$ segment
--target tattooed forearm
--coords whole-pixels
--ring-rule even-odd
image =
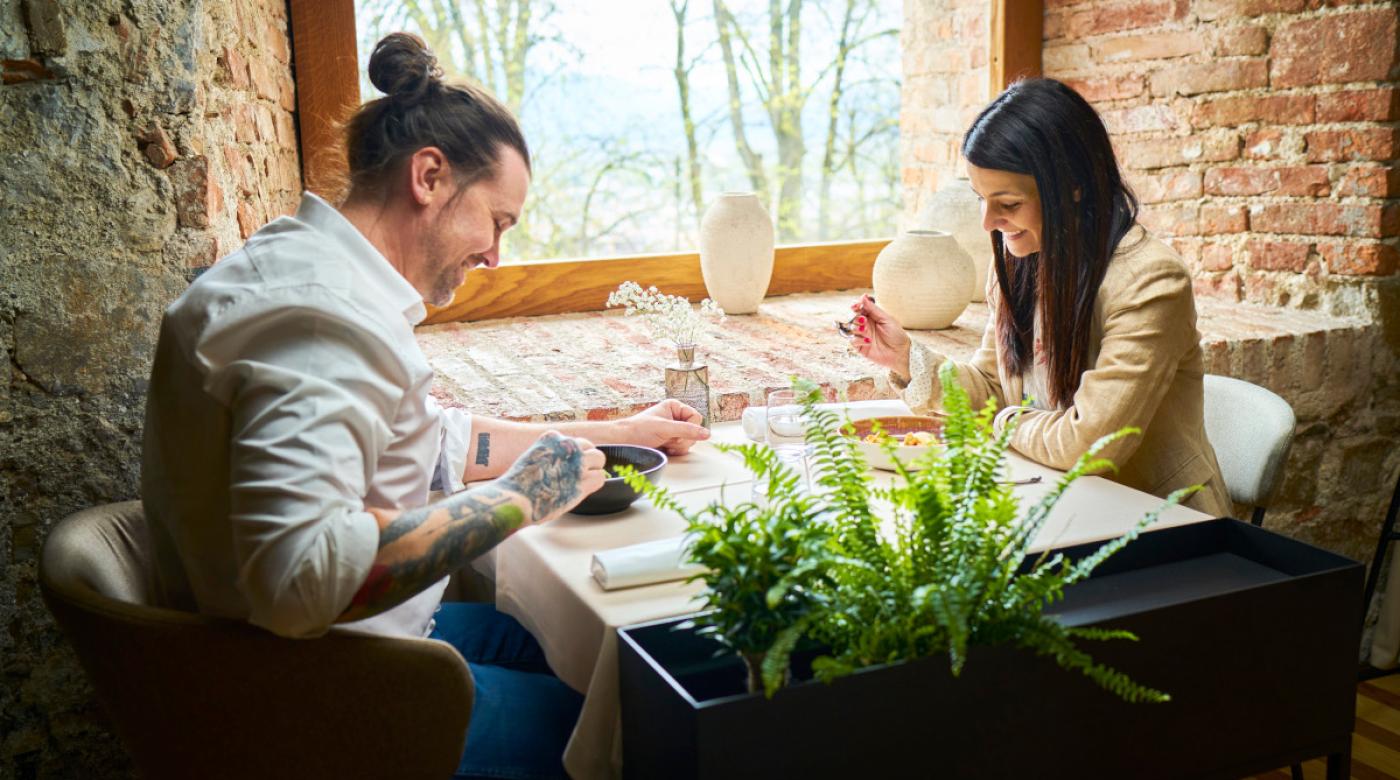
[[[487,485],[459,494],[432,506],[404,512],[381,530],[379,546],[381,555],[340,620],[363,619],[393,607],[494,547],[525,523],[524,513],[508,492],[493,485]],[[410,552],[401,557],[383,554],[396,544],[427,548]],[[415,532],[425,538],[414,538]]]
[[[478,434],[477,439],[477,450],[475,460],[475,464],[484,467],[489,465],[490,457],[490,433],[483,432]]]

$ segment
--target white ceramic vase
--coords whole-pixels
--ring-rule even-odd
[[[950,326],[969,304],[975,282],[974,262],[949,233],[932,230],[910,230],[889,243],[878,255],[873,268],[872,281],[877,303],[907,329],[941,329]]]
[[[703,216],[700,228],[700,263],[707,294],[728,314],[746,314],[755,312],[766,294],[771,278],[774,262],[774,227],[768,212],[754,193],[727,192],[712,202]]]
[[[982,228],[982,215],[978,198],[966,178],[958,177],[947,184],[933,195],[920,217],[918,228],[949,232],[972,260],[976,275],[971,301],[984,301],[988,273],[994,257],[989,233]]]

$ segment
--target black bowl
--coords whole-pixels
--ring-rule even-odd
[[[645,476],[650,481],[654,481],[657,475],[667,463],[667,456],[659,450],[636,445],[598,445],[597,449],[603,452],[606,458],[605,467],[610,475],[616,466],[630,465]],[[576,514],[589,515],[599,515],[620,512],[632,504],[641,495],[625,483],[621,477],[614,476],[606,479],[603,487],[585,497],[572,511]]]

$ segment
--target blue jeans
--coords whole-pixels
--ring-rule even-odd
[[[445,602],[437,613],[431,637],[452,644],[468,663],[475,685],[475,697],[464,752],[455,777],[529,780],[566,777],[562,764],[563,751],[577,720],[584,697],[561,682],[548,667],[538,642],[513,618],[484,603]]]

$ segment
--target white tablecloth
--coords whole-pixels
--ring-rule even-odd
[[[565,683],[586,695],[583,710],[565,754],[565,767],[576,780],[621,776],[621,740],[616,629],[622,626],[696,611],[702,585],[675,582],[604,592],[589,574],[591,557],[597,551],[678,535],[683,529],[683,521],[642,501],[621,514],[596,517],[569,515],[551,523],[522,530],[481,560],[478,567],[495,578],[497,608],[517,618],[539,641],[552,668]],[[1079,479],[1063,497],[1035,543],[1035,550],[1113,538],[1131,528],[1143,515],[1161,505],[1161,499],[1098,477]],[[669,463],[658,479],[688,508],[698,508],[716,499],[745,500],[751,495],[750,476],[738,459],[705,443]],[[1008,479],[1042,476],[1041,483],[1016,488],[1026,506],[1046,493],[1062,473],[1011,455]],[[853,417],[909,413],[900,402],[878,401],[849,404]],[[1183,506],[1165,510],[1154,529],[1211,519]],[[747,442],[738,422],[715,424],[711,442]]]

